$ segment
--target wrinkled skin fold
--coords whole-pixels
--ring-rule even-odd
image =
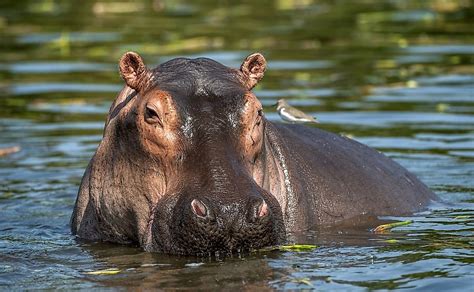
[[[191,59],[181,58],[172,60],[148,70],[139,54],[128,52],[122,57],[119,64],[120,73],[126,84],[113,103],[107,117],[103,138],[83,177],[71,221],[72,232],[80,238],[89,240],[140,244],[145,250],[175,254],[207,254],[219,251],[232,252],[255,249],[284,242],[288,233],[324,225],[335,224],[355,217],[410,214],[423,208],[435,195],[411,173],[379,152],[350,139],[314,128],[299,125],[275,124],[266,120],[260,102],[251,90],[263,77],[267,63],[261,54],[252,54],[243,61],[240,69],[233,69],[206,58]]]

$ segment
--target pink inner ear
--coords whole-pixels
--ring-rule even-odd
[[[266,216],[268,213],[268,206],[265,201],[261,204],[261,205],[259,209],[259,213],[258,216],[259,218],[262,217]]]
[[[259,65],[258,63],[254,65],[251,70],[251,73],[258,73],[262,70],[260,64]]]
[[[206,217],[207,213],[207,209],[206,207],[203,203],[196,199],[194,199],[191,203],[192,208],[194,213],[199,216],[202,217]]]

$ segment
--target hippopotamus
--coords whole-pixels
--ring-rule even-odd
[[[266,119],[261,102],[252,90],[262,78],[267,67],[265,58],[259,53],[250,54],[238,69],[230,68],[208,58],[176,58],[149,69],[137,53],[127,52],[119,60],[119,71],[126,84],[112,104],[107,116],[103,137],[83,176],[71,220],[72,233],[81,239],[139,245],[146,251],[185,255],[199,255],[220,252],[232,253],[285,243],[288,234],[321,226],[330,226],[362,216],[404,215],[419,211],[436,198],[435,194],[414,175],[392,160],[375,150],[349,138],[306,125],[274,123]]]

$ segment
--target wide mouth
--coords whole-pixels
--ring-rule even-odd
[[[283,243],[285,242],[279,242],[276,240],[272,240],[266,243],[258,244],[248,244],[248,243],[223,246],[221,244],[209,245],[202,245],[202,248],[195,244],[192,248],[174,246],[175,248],[166,252],[166,253],[181,256],[193,256],[211,258],[225,258],[242,257],[250,255],[256,253],[271,250],[271,248]]]

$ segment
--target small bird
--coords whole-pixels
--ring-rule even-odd
[[[291,106],[283,99],[279,99],[276,105],[277,106],[277,110],[281,118],[285,121],[287,121],[293,123],[319,123],[319,121],[314,117],[307,114],[302,111],[295,108]]]

